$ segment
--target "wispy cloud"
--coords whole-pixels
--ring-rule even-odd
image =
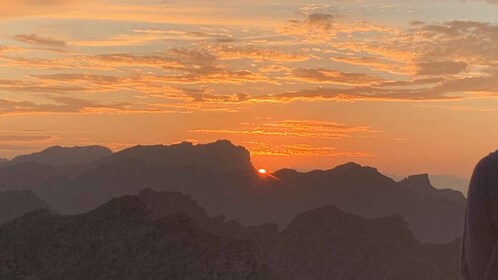
[[[227,129],[199,129],[189,131],[195,134],[228,135],[258,135],[284,137],[315,138],[328,139],[341,139],[352,136],[359,133],[367,133],[369,134],[378,132],[367,126],[358,126],[342,124],[333,122],[310,120],[286,120],[278,122],[259,124],[253,124],[247,123],[240,125],[245,129],[237,129],[233,130]]]
[[[40,114],[71,113],[96,113],[111,110],[123,110],[126,108],[126,104],[117,103],[113,104],[100,104],[93,101],[69,97],[54,96],[46,97],[47,101],[46,103],[37,103],[25,100],[0,99],[0,114]]]
[[[244,143],[250,151],[253,156],[261,156],[296,157],[338,157],[353,158],[372,157],[373,154],[365,152],[339,151],[334,147],[324,146],[314,146],[307,144],[275,144],[263,142],[245,141]]]
[[[14,39],[21,42],[28,44],[39,45],[57,48],[65,48],[66,46],[66,42],[62,40],[57,39],[50,37],[43,37],[36,34],[18,34],[11,37]]]

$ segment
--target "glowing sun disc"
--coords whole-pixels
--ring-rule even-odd
[[[262,168],[258,170],[258,173],[262,174],[266,174],[267,172],[267,170]]]

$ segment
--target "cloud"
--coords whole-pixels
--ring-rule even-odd
[[[410,31],[409,39],[416,40],[413,46],[419,48],[419,60],[424,61],[442,61],[440,60],[466,62],[470,64],[477,64],[488,65],[498,60],[498,25],[474,21],[462,21],[456,20],[448,22],[429,24],[421,22],[413,22]]]
[[[405,64],[398,61],[394,61],[384,57],[378,56],[332,56],[331,60],[342,63],[358,66],[363,66],[373,70],[385,72],[400,75],[410,74],[415,72],[415,67],[411,67]]]
[[[269,156],[288,157],[293,156],[325,157],[345,157],[352,158],[369,157],[374,156],[370,153],[364,152],[338,151],[335,147],[325,146],[314,146],[307,144],[279,144],[254,141],[244,141],[245,147],[249,149],[252,156]]]
[[[371,153],[360,151],[342,151],[330,146],[316,145],[308,144],[314,140],[330,141],[356,137],[366,137],[373,138],[378,131],[364,125],[353,125],[327,121],[313,120],[285,120],[281,121],[264,123],[240,123],[240,129],[193,129],[188,132],[197,135],[207,135],[217,138],[238,136],[250,151],[252,155],[265,156],[316,156],[339,157],[368,157],[373,155]],[[306,145],[299,141],[308,141]],[[260,140],[265,138],[265,142]]]
[[[304,101],[310,102],[315,101],[322,101],[326,100],[340,102],[375,101],[415,101],[419,102],[426,101],[444,101],[457,100],[471,97],[471,94],[450,94],[451,92],[442,90],[442,88],[416,89],[396,89],[366,86],[368,87],[357,87],[348,89],[331,87],[323,88],[316,88],[285,92],[278,94],[273,94],[255,97],[251,100],[255,102],[281,102]]]
[[[66,42],[62,40],[57,39],[50,37],[42,37],[35,34],[18,34],[11,37],[14,39],[21,42],[28,44],[40,45],[45,46],[57,48],[65,48],[66,46]]]
[[[235,112],[250,104],[267,102],[318,101],[354,102],[359,101],[401,101],[405,102],[440,101],[496,96],[498,92],[494,79],[498,60],[498,26],[493,24],[468,21],[455,21],[439,23],[414,22],[405,29],[393,28],[330,13],[310,9],[283,26],[241,31],[234,28],[207,27],[196,31],[139,29],[128,32],[154,38],[178,36],[190,40],[201,39],[205,41],[176,42],[169,48],[154,52],[82,54],[66,53],[47,56],[19,55],[8,48],[0,49],[0,59],[5,67],[13,67],[23,74],[11,79],[0,79],[0,92],[55,94],[86,99],[90,93],[105,101],[107,93],[131,103],[151,97],[161,98],[152,102],[148,100],[139,105],[141,109],[161,112],[167,109],[159,104],[166,101],[193,110],[212,110],[229,111],[230,105]],[[32,44],[50,47],[64,46],[65,42],[47,37],[19,34],[16,39]],[[254,31],[263,32],[264,36],[254,36]],[[265,46],[253,42],[265,41]],[[221,43],[215,40],[231,39]]]
[[[416,75],[452,75],[461,73],[468,70],[468,64],[463,61],[441,61],[437,62],[425,62],[417,63],[418,70]]]
[[[308,11],[301,13],[301,18],[290,20],[287,25],[277,28],[277,32],[288,35],[306,38],[310,42],[322,42],[337,39],[339,34],[351,35],[354,34],[360,34],[368,39],[368,36],[380,32],[394,32],[398,29],[391,28],[386,26],[378,25],[365,21],[349,20],[344,17],[325,12]]]
[[[52,139],[54,138],[52,136],[42,135],[1,135],[0,133],[0,142],[30,142],[28,143],[37,142],[45,142]]]
[[[224,45],[219,46],[210,46],[209,49],[214,53],[221,59],[251,59],[259,61],[262,60],[268,61],[283,62],[295,62],[308,60],[310,58],[308,55],[297,53],[285,53],[280,50],[276,49],[268,49],[257,48],[253,46],[242,46]]]
[[[0,114],[39,114],[70,113],[93,113],[107,111],[121,111],[126,109],[127,105],[122,103],[104,104],[100,104],[93,101],[70,97],[52,96],[46,97],[48,103],[36,103],[31,101],[23,100],[0,99]]]
[[[21,52],[22,50],[22,49],[15,47],[10,46],[0,45],[0,55],[6,54],[8,53],[12,53]]]
[[[31,92],[52,93],[62,93],[81,92],[85,92],[89,91],[88,87],[81,85],[71,85],[59,84],[34,80],[26,80],[4,79],[0,79],[0,91],[17,92],[26,92],[33,93]]]
[[[15,17],[24,16],[43,15],[56,13],[64,10],[80,3],[84,1],[80,0],[43,0],[39,1],[33,0],[2,0],[0,3],[0,17]]]
[[[376,84],[383,80],[376,76],[366,74],[362,73],[347,73],[339,71],[322,68],[298,68],[291,71],[293,78],[303,81],[308,82],[331,83],[349,85],[367,85]]]
[[[375,133],[376,131],[367,126],[359,126],[349,125],[332,122],[309,120],[287,120],[274,123],[258,124],[244,124],[242,129],[233,130],[227,129],[198,129],[189,131],[192,133],[199,134],[222,135],[257,135],[283,137],[314,138],[325,139],[342,139],[358,133]]]
[[[119,70],[119,68],[130,67],[147,67],[165,70],[169,70],[180,69],[184,67],[182,63],[173,57],[162,55],[139,55],[120,53],[112,53],[110,54],[88,55],[66,56],[54,58],[38,58],[18,57],[6,56],[0,57],[3,60],[13,66],[28,68],[37,68],[53,70],[58,69],[79,69],[102,70]]]

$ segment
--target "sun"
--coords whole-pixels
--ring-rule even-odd
[[[258,168],[258,173],[261,174],[267,174],[267,170],[262,168],[260,168],[259,170]]]

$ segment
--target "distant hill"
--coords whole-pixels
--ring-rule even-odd
[[[465,200],[458,192],[434,189],[426,177],[419,180],[415,176],[402,183],[392,180],[371,167],[364,167],[354,163],[345,164],[329,170],[317,170],[305,173],[289,169],[282,169],[272,174],[262,175],[257,172],[251,163],[248,150],[224,140],[209,144],[199,145],[184,143],[167,146],[136,146],[108,156],[88,164],[56,166],[27,163],[0,168],[0,189],[30,189],[61,213],[66,214],[76,214],[88,211],[115,197],[134,194],[147,187],[162,191],[179,192],[188,194],[206,208],[207,212],[213,216],[223,215],[244,225],[251,225],[267,223],[276,223],[285,227],[297,214],[320,206],[333,205],[344,211],[367,218],[376,218],[397,214],[402,215],[419,241],[426,242],[449,242],[460,236],[463,223]]]
[[[74,216],[64,216],[52,215],[46,211],[37,211],[12,221],[0,227],[0,279],[152,279],[270,279],[274,280],[365,279],[379,280],[410,279],[460,279],[458,259],[459,244],[455,242],[439,245],[421,245],[407,228],[401,215],[371,220],[348,214],[332,206],[321,207],[298,215],[287,228],[280,232],[272,225],[245,227],[234,221],[227,221],[222,217],[209,217],[204,209],[188,196],[173,192],[157,192],[148,188],[137,195],[116,198],[87,213]]]
[[[200,228],[195,221],[185,215],[172,215],[155,219],[143,201],[134,195],[115,199],[92,211],[78,216],[64,216],[52,215],[46,210],[35,211],[1,226],[0,228],[0,279],[48,279],[55,280],[72,279],[76,280],[97,279],[143,280],[196,279],[255,279],[267,279],[267,269],[258,256],[253,243],[236,239],[216,236]]]
[[[453,201],[459,204],[465,204],[465,199],[464,195],[460,192],[452,189],[436,189],[431,183],[428,174],[421,174],[409,176],[398,183],[413,191],[418,192],[431,194],[434,196],[448,199]]]
[[[53,211],[49,205],[38,197],[31,191],[8,191],[4,192],[0,192],[0,225],[15,218],[19,217],[27,213],[40,209],[45,209]]]
[[[465,179],[461,178],[451,175],[430,175],[430,179],[432,183],[436,188],[441,189],[448,189],[448,188],[456,190],[462,192],[466,197],[468,189],[468,188],[470,181],[469,179]]]
[[[67,147],[55,146],[46,149],[40,152],[15,157],[10,162],[10,164],[16,164],[28,162],[32,162],[56,166],[82,164],[98,160],[111,155],[112,151],[105,147],[99,146]]]
[[[460,178],[456,176],[452,175],[439,175],[429,174],[429,178],[432,186],[437,189],[449,189],[454,190],[460,192],[465,196],[467,195],[467,192],[470,181],[469,179]],[[396,181],[401,181],[406,177],[390,174],[384,174]]]

